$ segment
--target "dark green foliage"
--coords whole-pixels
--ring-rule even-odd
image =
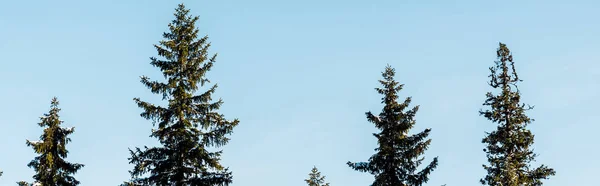
[[[321,176],[321,174],[316,167],[313,167],[313,168],[309,174],[309,178],[304,181],[310,186],[329,186],[329,183],[325,183],[325,176]]]
[[[347,164],[352,168],[358,171],[367,172],[376,176],[372,186],[420,186],[428,181],[429,174],[437,167],[438,161],[436,156],[426,167],[419,171],[416,170],[422,162],[424,158],[420,157],[424,153],[432,139],[426,139],[432,129],[427,129],[419,133],[412,135],[408,135],[408,131],[415,126],[415,122],[414,117],[419,107],[417,106],[409,110],[403,111],[410,105],[411,99],[409,96],[402,104],[397,102],[398,97],[397,93],[402,90],[403,84],[400,84],[394,80],[395,70],[388,65],[383,73],[384,80],[378,80],[384,88],[376,88],[377,92],[383,95],[382,101],[385,105],[378,117],[369,112],[366,113],[367,119],[375,125],[382,132],[373,134],[378,140],[379,147],[374,150],[378,153],[372,155],[368,162],[353,163],[349,162]]]
[[[29,183],[25,181],[20,181],[16,183],[18,184],[16,185],[21,186],[42,186],[39,182],[31,183]]]
[[[57,185],[64,186],[72,186],[79,185],[79,182],[72,176],[85,165],[64,161],[68,153],[66,146],[71,140],[68,136],[74,132],[74,128],[62,128],[60,124],[64,123],[59,118],[58,114],[61,109],[58,108],[59,103],[56,97],[51,100],[51,108],[48,114],[44,114],[41,118],[41,122],[37,124],[45,129],[40,137],[40,141],[31,141],[27,140],[26,144],[34,149],[35,153],[40,155],[36,157],[27,165],[34,169],[36,173],[33,177],[35,181],[43,186],[53,186]]]
[[[119,186],[140,186],[142,185],[136,184],[135,184],[132,182],[122,182],[124,183]]]
[[[533,161],[536,156],[531,149],[531,146],[534,142],[534,135],[525,127],[534,120],[526,116],[524,111],[534,108],[520,103],[520,93],[517,87],[517,83],[521,81],[516,73],[512,55],[504,43],[500,43],[497,52],[498,59],[493,67],[489,68],[491,72],[489,85],[495,89],[499,89],[501,91],[497,96],[490,92],[486,93],[487,98],[483,105],[492,107],[490,110],[480,111],[480,114],[498,125],[497,129],[489,134],[481,141],[488,145],[484,150],[487,154],[489,165],[483,165],[488,174],[484,178],[480,180],[482,184],[493,186],[538,186],[542,185],[542,180],[546,179],[550,176],[555,174],[554,170],[544,165],[532,169],[528,164]]]
[[[126,182],[125,185],[146,185],[203,186],[226,185],[232,183],[232,173],[219,163],[222,151],[211,152],[206,148],[213,147],[219,147],[228,143],[229,139],[225,135],[231,134],[234,127],[238,125],[238,120],[229,121],[216,111],[223,104],[223,100],[212,101],[211,95],[215,92],[217,85],[215,84],[199,95],[195,95],[196,91],[210,81],[204,76],[211,68],[216,59],[216,55],[209,57],[207,52],[211,44],[207,42],[208,36],[198,38],[198,30],[195,25],[198,18],[188,15],[190,11],[180,4],[176,10],[174,20],[169,25],[170,32],[163,34],[164,40],[158,45],[154,45],[158,53],[163,59],[151,57],[151,64],[161,70],[166,80],[165,82],[153,81],[146,77],[141,77],[141,82],[156,94],[162,95],[163,99],[168,101],[168,105],[165,107],[142,101],[138,98],[133,98],[138,106],[145,111],[140,114],[145,119],[152,120],[157,129],[153,129],[150,136],[158,139],[162,146],[140,149],[130,150],[131,156],[130,163],[135,165],[131,172],[132,178],[131,182]]]

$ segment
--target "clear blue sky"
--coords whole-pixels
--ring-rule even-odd
[[[400,96],[413,96],[413,105],[420,105],[416,130],[432,127],[432,144],[426,154],[427,161],[438,155],[440,159],[439,168],[433,172],[427,185],[476,186],[485,173],[481,166],[486,161],[481,138],[496,126],[477,114],[488,88],[488,67],[492,65],[499,40],[505,42],[513,52],[523,81],[521,88],[525,102],[537,106],[528,114],[536,120],[530,127],[536,136],[535,151],[540,154],[538,161],[557,169],[557,175],[544,183],[549,186],[593,186],[600,162],[597,158],[599,125],[600,65],[598,56],[600,3],[592,1],[535,0],[531,1],[407,1],[391,0],[387,1],[309,0],[288,2],[273,0],[237,1],[185,1],[195,16],[199,14],[201,34],[209,34],[213,52],[219,52],[218,62],[208,76],[219,85],[216,95],[225,101],[221,111],[229,118],[239,118],[242,122],[234,131],[231,143],[224,148],[223,163],[234,172],[234,186],[302,186],[312,166],[316,165],[333,185],[357,186],[371,184],[373,176],[353,171],[345,165],[346,161],[365,161],[374,151],[377,143],[371,133],[376,131],[363,114],[368,111],[380,112],[380,97],[374,90],[387,62],[397,69],[397,79],[406,85]],[[48,111],[51,97],[58,96],[66,126],[75,126],[68,160],[86,165],[76,176],[84,186],[116,185],[129,178],[128,148],[156,144],[155,139],[149,138],[151,123],[138,116],[141,111],[131,99],[136,97],[155,102],[160,101],[160,96],[152,95],[139,81],[140,74],[160,79],[159,71],[149,65],[149,57],[157,55],[152,46],[160,40],[179,1],[125,1],[115,0],[93,1],[12,1],[0,2],[0,104],[0,169],[4,170],[0,185],[12,185],[19,180],[31,181],[33,170],[25,165],[36,155],[25,144],[25,139],[37,139],[43,130],[36,125],[40,116]]]

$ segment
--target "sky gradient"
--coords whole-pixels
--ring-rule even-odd
[[[432,127],[432,143],[425,155],[427,161],[439,155],[439,166],[431,175],[428,185],[476,186],[485,173],[481,165],[486,162],[481,139],[496,126],[478,114],[487,93],[488,69],[493,63],[498,42],[505,42],[513,53],[519,75],[524,80],[520,85],[524,102],[536,106],[527,114],[536,120],[529,127],[535,135],[534,151],[540,155],[537,160],[555,169],[558,174],[545,182],[545,186],[596,186],[595,177],[600,166],[597,133],[600,129],[597,105],[600,105],[600,59],[598,55],[600,3],[592,0],[472,1],[433,0],[429,1],[395,0],[368,1],[330,0],[279,1],[273,0],[237,1],[74,1],[24,1],[8,0],[0,3],[0,83],[3,87],[0,92],[0,170],[4,171],[0,185],[13,185],[20,180],[32,181],[33,170],[25,165],[37,155],[25,143],[26,139],[37,140],[43,130],[37,124],[41,115],[48,112],[51,98],[58,96],[65,127],[75,126],[67,160],[86,165],[75,177],[85,186],[117,185],[129,179],[128,148],[158,143],[149,137],[152,124],[138,115],[142,112],[131,99],[137,97],[155,103],[160,103],[160,96],[151,94],[138,80],[142,74],[154,79],[161,78],[160,72],[149,64],[149,57],[158,56],[152,45],[158,43],[179,2],[184,2],[194,15],[201,16],[198,24],[201,35],[208,35],[212,53],[219,53],[215,67],[206,76],[219,85],[215,97],[225,100],[221,112],[229,119],[237,118],[241,121],[224,150],[222,163],[233,171],[234,186],[302,186],[312,167],[316,166],[333,186],[358,186],[372,184],[373,176],[351,170],[344,162],[367,160],[374,152],[376,141],[372,134],[377,129],[365,119],[365,111],[379,112],[382,108],[376,88],[386,63],[396,68],[396,79],[405,85],[400,97],[413,96],[413,106],[420,105],[415,132]]]

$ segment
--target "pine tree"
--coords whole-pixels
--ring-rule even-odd
[[[189,15],[189,10],[181,3],[175,11],[175,18],[169,25],[170,32],[163,34],[164,40],[158,45],[154,45],[162,59],[151,57],[151,64],[162,71],[166,82],[152,81],[148,77],[141,76],[141,82],[150,89],[153,93],[162,95],[163,100],[168,100],[168,106],[160,106],[134,98],[138,106],[145,111],[141,113],[142,117],[152,121],[157,128],[152,130],[151,137],[157,138],[162,146],[140,149],[130,150],[131,156],[130,163],[135,165],[131,172],[132,180],[123,185],[147,185],[202,186],[229,185],[232,181],[232,173],[219,162],[222,151],[211,152],[207,148],[217,148],[227,144],[229,140],[225,135],[231,134],[234,128],[240,122],[236,119],[228,121],[217,111],[223,103],[221,99],[213,102],[211,96],[218,86],[215,84],[199,95],[195,95],[196,91],[210,81],[204,76],[212,68],[216,58],[216,54],[211,57],[207,55],[211,43],[207,43],[208,36],[198,38],[198,30],[195,25],[198,17]]]
[[[520,103],[521,96],[516,84],[522,81],[518,76],[516,72],[512,54],[505,44],[499,43],[497,54],[498,59],[493,67],[489,67],[491,72],[489,85],[495,89],[499,89],[500,93],[495,96],[491,91],[486,94],[487,98],[483,105],[491,108],[490,110],[480,111],[480,114],[498,125],[497,129],[489,134],[481,141],[488,145],[484,150],[487,155],[489,165],[483,165],[488,174],[480,181],[483,185],[498,186],[542,186],[542,179],[548,179],[549,176],[555,175],[555,171],[544,165],[532,169],[528,164],[533,161],[536,156],[532,151],[531,146],[534,142],[534,135],[525,127],[534,120],[525,115],[525,111],[534,108]]]
[[[329,186],[329,183],[325,183],[325,176],[321,176],[321,174],[316,167],[313,167],[313,168],[309,174],[309,178],[307,179],[305,179],[305,181],[308,185],[309,186]]]
[[[72,175],[85,166],[82,164],[66,162],[68,151],[65,146],[72,140],[67,136],[74,132],[74,127],[66,128],[61,127],[62,122],[64,121],[60,120],[58,113],[62,110],[58,108],[59,103],[56,97],[54,97],[51,102],[51,108],[48,114],[44,114],[39,125],[40,127],[44,127],[44,132],[40,137],[40,141],[31,141],[27,140],[26,144],[34,149],[34,151],[40,155],[36,157],[27,165],[34,169],[36,173],[33,177],[36,183],[32,185],[53,186],[75,186],[80,184]],[[19,182],[18,184],[28,184]]]
[[[382,132],[373,134],[378,140],[379,147],[375,149],[376,153],[370,157],[369,162],[347,163],[351,168],[361,172],[367,172],[376,176],[372,186],[420,186],[428,181],[430,173],[437,167],[438,161],[437,156],[425,167],[421,170],[417,172],[418,166],[421,165],[424,158],[420,157],[427,149],[432,139],[426,139],[432,129],[427,129],[419,133],[412,135],[408,135],[409,130],[414,127],[415,123],[414,117],[420,106],[417,106],[409,110],[404,111],[409,105],[412,97],[408,97],[403,103],[397,103],[398,93],[405,86],[394,80],[395,71],[392,67],[388,65],[382,75],[385,80],[378,80],[383,86],[383,88],[376,88],[377,92],[383,95],[382,101],[385,105],[378,117],[370,112],[366,113],[367,119],[375,125]]]

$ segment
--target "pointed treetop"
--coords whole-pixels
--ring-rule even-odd
[[[51,107],[57,107],[59,105],[59,101],[58,101],[57,97],[53,97],[51,103]]]
[[[182,12],[186,14],[189,13],[189,9],[186,8],[184,4],[185,3],[180,3],[176,9],[176,12]]]
[[[387,64],[385,68],[385,70],[382,74],[385,79],[389,81],[393,81],[395,74],[395,70],[391,65]]]
[[[321,174],[316,167],[317,166],[313,166],[313,167],[310,174],[309,172],[309,178],[304,180],[309,186],[329,186],[329,183],[325,183],[325,176],[321,176]]]
[[[57,98],[58,97],[53,97],[51,101],[50,110],[47,114],[44,114],[41,118],[40,116],[41,122],[37,124],[42,127],[47,126],[49,127],[61,124],[63,121],[58,119],[58,113],[62,110],[57,106],[59,106],[59,102]]]

